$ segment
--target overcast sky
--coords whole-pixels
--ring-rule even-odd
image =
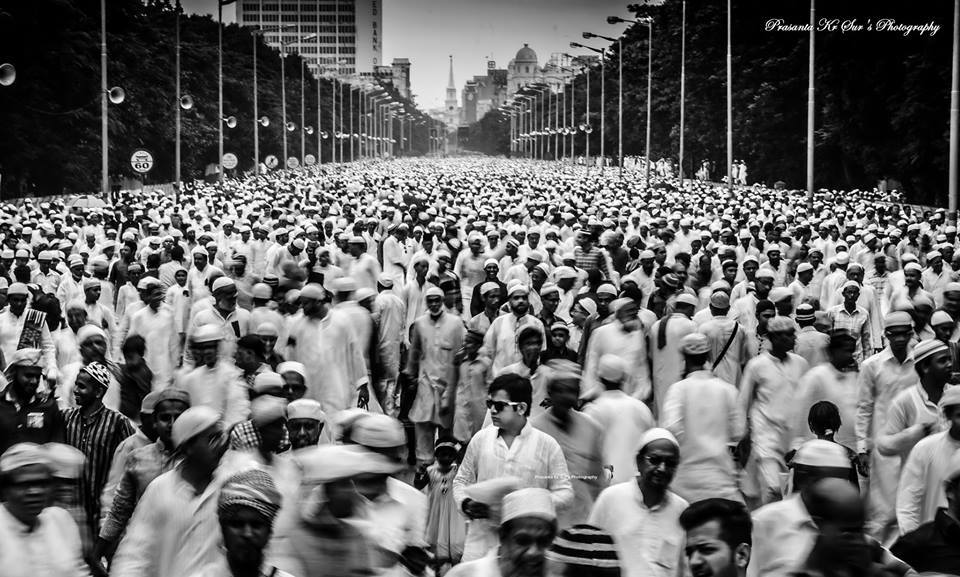
[[[624,0],[383,0],[383,62],[388,64],[395,58],[410,58],[412,91],[422,110],[443,106],[449,70],[448,56],[453,54],[455,83],[459,93],[467,79],[485,72],[487,58],[494,60],[503,69],[525,42],[537,52],[541,65],[547,61],[552,52],[578,53],[569,48],[569,41],[582,41],[581,32],[586,31],[617,37],[625,25],[610,26],[605,21],[609,15],[630,16]],[[217,0],[183,0],[185,11],[192,13],[216,14]],[[224,22],[235,22],[235,4],[224,8]],[[592,41],[592,45],[599,47],[606,42]]]

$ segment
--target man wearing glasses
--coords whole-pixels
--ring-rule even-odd
[[[639,473],[635,479],[610,486],[599,495],[587,523],[605,531],[613,536],[625,577],[675,577],[682,574],[682,557],[685,534],[679,522],[681,513],[687,508],[688,503],[668,489],[676,472],[680,458],[678,442],[670,432],[661,428],[654,428],[647,431],[641,438],[636,459]]]
[[[498,520],[491,517],[491,506],[499,503],[486,503],[466,497],[468,486],[494,479],[508,477],[516,478],[519,488],[538,488],[550,490],[555,509],[562,509],[573,500],[574,495],[565,459],[560,446],[552,437],[532,427],[528,422],[532,401],[532,387],[530,381],[516,374],[506,373],[495,378],[489,387],[487,405],[490,411],[493,426],[481,429],[471,441],[453,484],[454,498],[458,506],[470,520],[464,548],[463,561],[471,561],[482,557],[500,544],[497,532]]]

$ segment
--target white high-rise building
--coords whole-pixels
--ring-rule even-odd
[[[239,0],[237,4],[237,20],[240,25],[264,30],[265,41],[272,46],[286,45],[287,53],[296,52],[306,60],[311,69],[331,72],[341,76],[360,75],[372,75],[382,60],[382,0]],[[300,40],[311,35],[317,36],[305,41]]]

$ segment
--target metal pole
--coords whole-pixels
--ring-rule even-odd
[[[589,128],[592,131],[590,116],[590,66],[587,67],[586,84],[586,116],[585,127]],[[586,153],[586,167],[589,172],[590,165],[590,134],[585,131]]]
[[[559,94],[555,97],[554,116],[554,159],[555,161],[559,159],[560,142],[563,141],[565,146],[565,140],[560,138],[559,119],[560,121],[560,108],[562,107],[560,103],[560,96]],[[565,107],[563,107],[564,111],[564,118],[565,116]],[[564,96],[565,98],[565,91]]]
[[[336,87],[337,81],[335,76],[331,80],[331,131],[328,133],[331,141],[331,162],[337,163],[336,148],[336,143],[337,139],[335,134],[336,130]]]
[[[679,159],[678,174],[680,179],[681,189],[683,185],[684,176],[684,151],[685,119],[685,28],[686,0],[682,1],[682,21],[681,44],[681,70],[680,93],[680,126]]]
[[[176,6],[175,25],[175,39],[176,89],[175,104],[176,115],[175,122],[175,176],[174,203],[177,204],[181,187],[181,108],[180,104],[181,94],[181,81],[180,77],[181,63],[180,20],[181,2],[177,0]]]
[[[568,83],[564,82],[563,91],[563,101],[562,105],[560,105],[563,110],[563,123],[564,131],[567,127],[567,111],[566,104],[567,84]],[[564,137],[560,139],[562,143],[562,151],[561,158],[566,158],[567,141],[564,133]]]
[[[108,154],[109,145],[108,142],[108,100],[107,77],[107,55],[106,32],[106,0],[101,0],[100,4],[101,12],[101,152],[102,156],[101,169],[101,183],[102,193],[109,199],[111,193],[109,179]]]
[[[960,106],[960,69],[958,63],[960,59],[960,0],[955,0],[954,21],[952,79],[950,118],[950,130],[949,185],[948,185],[950,209],[948,214],[951,224],[955,224],[957,216],[958,168],[958,156],[960,156],[960,114],[958,110]]]
[[[341,135],[339,146],[338,154],[341,164],[343,161],[344,154],[343,137],[343,124],[344,126],[343,117],[343,90],[344,86],[341,82],[339,93],[339,131]]]
[[[727,0],[727,36],[726,75],[727,117],[727,169],[728,191],[731,196],[733,193],[732,170],[733,158],[732,117],[732,44],[731,40],[732,32],[732,20],[731,16],[732,6],[732,0]]]
[[[601,172],[605,169],[605,95],[605,62],[606,50],[602,48],[601,53],[601,133],[600,146]]]
[[[353,117],[354,116],[353,109],[353,95],[354,87],[351,83],[348,96],[349,98],[349,121],[350,147],[350,161],[353,162],[354,158]]]
[[[322,135],[321,112],[321,77],[319,64],[318,62],[317,73],[317,148],[318,152],[317,157],[317,163],[322,165]]]
[[[252,34],[253,42],[253,109],[254,143],[254,174],[259,176],[259,124],[258,91],[257,60],[257,55],[258,33]]]
[[[575,116],[575,82],[576,76],[574,76],[571,82],[571,94],[570,123],[573,129],[570,136],[570,160],[572,166],[575,162],[575,139],[577,128]]]
[[[300,56],[300,73],[301,95],[300,136],[301,152],[300,157],[301,165],[305,167],[305,127],[305,101],[304,78],[304,69],[303,58]]]
[[[222,66],[223,60],[222,37],[222,1],[218,0],[218,156],[217,160],[218,172],[218,181],[222,183],[224,170],[222,165],[222,161],[224,153],[223,132],[223,81]]]
[[[617,39],[618,45],[618,155],[619,159],[618,164],[619,170],[619,174],[622,178],[623,166],[623,77],[622,72],[623,56],[622,37]],[[649,117],[648,119],[648,127],[649,125]]]
[[[283,158],[281,162],[281,167],[286,168],[288,154],[287,131],[286,100],[285,67],[285,46],[281,38],[281,81],[282,103],[282,123],[281,130],[283,134]]]
[[[651,130],[652,90],[652,31],[653,21],[651,17],[647,22],[648,24],[648,56],[647,85],[646,138],[645,149],[645,153],[647,160],[645,167],[645,176],[646,186],[650,187],[650,168],[651,160],[650,156]]]
[[[807,123],[806,143],[807,147],[806,169],[808,204],[808,208],[812,208],[814,193],[814,126],[815,102],[815,0],[810,0],[810,20],[809,43],[808,78]]]

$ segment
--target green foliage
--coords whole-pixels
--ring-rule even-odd
[[[870,187],[885,176],[902,182],[909,197],[919,203],[946,204],[952,10],[952,2],[903,3],[890,0],[849,0],[845,2],[817,2],[817,19],[851,21],[865,27],[859,31],[825,31],[816,33],[815,167],[816,187],[847,189]],[[751,180],[770,183],[783,179],[791,187],[804,188],[806,181],[806,119],[809,36],[806,32],[766,31],[767,20],[778,18],[789,24],[808,24],[810,0],[732,0],[732,43],[733,157],[747,161]],[[705,158],[722,168],[726,162],[726,0],[687,0],[686,41],[685,173],[690,176]],[[651,156],[677,159],[679,140],[682,0],[668,0],[661,5],[631,5],[637,17],[653,16]],[[629,25],[623,36],[624,155],[644,155],[646,125],[648,28],[643,25]],[[606,155],[617,155],[617,43],[611,43],[606,64]],[[598,65],[590,74],[591,116],[590,154],[600,152],[600,70]],[[883,18],[916,25],[932,22],[941,27],[934,36],[865,29]],[[586,74],[580,74],[565,98],[575,97],[578,122],[584,122]],[[483,130],[483,144],[498,140],[487,132],[493,127],[508,134],[510,123],[488,124],[483,119],[471,130]],[[608,27],[600,14],[595,22],[584,22],[584,30],[615,36],[619,28]],[[575,137],[578,155],[584,152],[585,134]]]
[[[15,64],[18,78],[12,86],[0,88],[0,169],[3,198],[17,194],[23,182],[30,193],[40,194],[99,191],[101,158],[100,73],[100,2],[96,0],[34,0],[4,3],[0,11],[0,61]],[[107,0],[108,87],[121,86],[127,94],[124,103],[109,106],[109,169],[111,175],[135,176],[128,161],[133,150],[143,147],[151,151],[156,161],[148,182],[169,182],[175,179],[175,11],[169,0]],[[257,41],[258,115],[268,117],[271,125],[259,128],[261,160],[271,153],[281,159],[285,132],[289,156],[300,156],[300,130],[303,124],[314,127],[314,134],[305,136],[305,152],[315,154],[322,143],[322,161],[331,161],[331,139],[320,140],[320,130],[331,132],[331,80],[323,78],[318,82],[304,65],[304,119],[301,123],[301,59],[295,54],[288,55],[285,62],[287,118],[298,126],[294,132],[282,131],[281,62],[279,51],[266,45],[248,29],[233,25],[223,27],[223,115],[237,117],[237,127],[224,129],[224,152],[234,152],[240,160],[238,170],[252,171],[254,163],[253,50]],[[194,108],[182,112],[181,159],[182,179],[202,178],[207,165],[218,161],[217,21],[212,17],[183,15],[180,19],[181,41],[181,92],[194,98]],[[413,153],[423,154],[429,147],[425,125],[414,127]],[[359,133],[360,91],[353,91],[353,131]],[[349,85],[344,88],[344,132],[349,128]],[[414,103],[406,102],[391,88],[392,97],[413,111]],[[321,116],[317,131],[318,85]],[[349,158],[349,141],[344,142],[344,155]],[[393,132],[399,141],[399,122]]]

